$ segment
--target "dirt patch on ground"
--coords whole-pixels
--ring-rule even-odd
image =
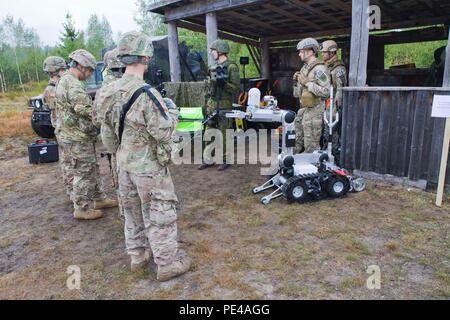
[[[251,194],[252,188],[264,182],[258,166],[238,166],[219,174],[214,168],[200,173],[194,166],[172,167],[172,173],[179,198],[179,236],[182,245],[195,259],[194,270],[181,278],[162,284],[155,281],[153,275],[132,275],[129,271],[129,262],[124,249],[123,222],[117,218],[117,210],[109,210],[104,219],[93,222],[77,222],[72,219],[72,206],[65,194],[57,164],[35,166],[28,164],[26,144],[33,141],[34,137],[2,139],[0,145],[0,299],[253,299],[450,299],[450,274],[449,203],[441,209],[434,207],[432,194],[392,187],[378,183],[369,183],[367,192],[350,195],[344,199],[290,205],[281,199],[268,206],[261,206],[259,197]],[[66,285],[68,267],[73,265],[81,267],[81,290],[70,291]],[[381,274],[381,290],[367,289],[367,268],[372,265],[380,266]],[[106,160],[100,160],[105,185],[109,194],[113,195]]]

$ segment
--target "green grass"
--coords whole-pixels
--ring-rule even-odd
[[[16,100],[16,99],[24,97],[24,96],[30,98],[42,94],[47,85],[48,81],[46,79],[45,81],[37,82],[24,83],[23,88],[19,85],[15,85],[12,89],[5,93],[0,93],[0,99]]]
[[[417,68],[428,68],[433,63],[434,59],[434,51],[440,47],[447,45],[447,41],[432,41],[430,42],[415,43],[403,44],[387,45],[385,48],[385,68],[388,69],[393,66],[406,64],[415,63]]]

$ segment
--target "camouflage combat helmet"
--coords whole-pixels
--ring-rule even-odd
[[[125,66],[120,60],[118,57],[119,53],[119,50],[116,48],[105,53],[104,58],[105,67],[108,69],[118,69],[125,68]]]
[[[318,41],[313,38],[306,38],[298,43],[297,48],[298,52],[300,50],[304,50],[311,49],[315,52],[318,52],[319,50],[320,45],[319,45]]]
[[[230,48],[228,43],[226,41],[222,40],[217,40],[213,42],[210,48],[210,49],[218,51],[218,52],[223,54],[227,54],[230,52]]]
[[[323,42],[321,46],[321,52],[337,52],[338,48],[338,46],[336,42],[332,40],[328,40],[324,42]]]
[[[96,61],[95,57],[89,52],[83,49],[79,49],[71,53],[69,56],[70,59],[76,62],[82,66],[86,68],[90,68],[94,70],[96,69],[97,62]]]
[[[133,31],[127,33],[123,35],[119,42],[118,50],[119,52],[118,57],[128,56],[145,56],[152,57],[154,51],[152,42],[148,36],[140,32]]]
[[[62,69],[66,69],[67,65],[64,59],[60,57],[56,56],[50,56],[45,59],[43,63],[43,71],[47,73],[55,73]]]

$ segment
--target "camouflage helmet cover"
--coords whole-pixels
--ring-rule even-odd
[[[338,50],[338,46],[336,42],[332,40],[328,40],[324,42],[323,42],[321,46],[321,52],[337,52]]]
[[[306,38],[299,42],[297,46],[297,50],[304,50],[311,49],[315,52],[318,52],[319,50],[320,45],[319,45],[318,41],[313,38]]]
[[[116,48],[105,53],[104,58],[104,62],[107,69],[117,69],[124,68],[125,66],[120,60],[118,57],[119,53],[119,50]]]
[[[223,54],[227,54],[230,52],[230,48],[228,43],[226,41],[222,40],[217,40],[213,42],[210,48],[210,49],[218,51],[218,52]]]
[[[70,59],[76,62],[82,66],[88,68],[95,70],[97,65],[96,58],[89,52],[83,49],[79,49],[71,53],[69,56]]]
[[[45,59],[43,63],[43,71],[47,73],[55,73],[62,69],[66,69],[67,65],[65,61],[62,57],[54,56],[50,56]]]
[[[139,32],[133,31],[127,33],[123,35],[119,42],[118,50],[119,52],[118,57],[126,56],[143,56],[152,57],[154,50],[152,42],[150,38],[146,34]]]

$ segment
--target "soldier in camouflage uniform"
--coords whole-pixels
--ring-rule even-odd
[[[103,100],[105,99],[105,95],[106,87],[117,80],[122,78],[125,66],[118,57],[119,52],[117,48],[107,52],[104,57],[104,61],[106,70],[106,75],[103,80],[102,88],[98,90],[96,94],[96,98],[94,103],[93,116],[93,121],[97,128],[100,128],[104,118],[104,114],[106,110],[102,109]]]
[[[319,49],[319,44],[315,39],[307,38],[298,43],[297,49],[300,57],[304,64],[301,70],[294,75],[294,96],[300,98],[300,109],[297,115],[295,122],[297,137],[295,152],[299,153],[303,151],[307,153],[311,153],[320,149],[320,142],[323,130],[323,117],[325,106],[325,102],[329,97],[329,93],[330,81],[328,71],[324,63],[318,60],[317,56]]]
[[[104,57],[104,61],[106,70],[106,76],[105,76],[102,84],[102,88],[98,90],[96,94],[96,98],[94,103],[93,116],[92,116],[94,125],[100,129],[104,119],[104,115],[106,111],[104,108],[107,105],[103,103],[106,97],[106,96],[110,95],[110,89],[115,87],[110,85],[122,77],[124,72],[125,66],[118,57],[118,48],[107,52]],[[114,186],[117,190],[118,186],[117,163],[115,154],[111,154],[110,157],[112,180]],[[121,214],[122,216],[122,210],[120,210]]]
[[[64,73],[67,68],[67,64],[63,58],[55,56],[50,56],[44,60],[43,67],[43,71],[50,76],[49,82],[43,94],[43,102],[48,107],[51,112],[51,120],[52,126],[56,129],[58,125],[58,121],[56,103],[56,86],[59,80],[64,74]],[[72,192],[72,184],[73,178],[69,169],[71,161],[70,156],[62,144],[59,144],[60,161],[60,165],[63,176],[63,181],[67,188],[67,194],[70,196]],[[58,141],[58,137],[55,133],[55,135]]]
[[[179,112],[171,99],[163,99],[157,90],[152,89],[139,95],[133,103],[132,98],[137,91],[145,87],[144,74],[153,55],[152,41],[144,34],[136,31],[124,34],[119,44],[119,56],[126,67],[125,76],[112,84],[116,90],[110,90],[111,95],[105,99],[106,109],[105,120],[102,126],[102,141],[110,153],[117,153],[117,162],[119,170],[119,190],[125,216],[125,235],[127,252],[131,258],[131,270],[134,272],[148,269],[150,260],[152,256],[158,267],[157,274],[157,281],[166,281],[187,272],[191,266],[191,261],[184,251],[178,249],[177,234],[177,220],[176,205],[178,201],[168,166],[171,160],[173,136],[178,120]],[[123,126],[120,125],[120,114],[125,104],[132,104],[124,119]],[[123,128],[122,141],[120,141],[120,128]]]
[[[211,51],[216,63],[208,69],[211,79],[209,83],[211,95],[207,103],[206,117],[209,117],[217,111],[217,105],[222,110],[231,110],[235,98],[238,94],[240,89],[240,77],[239,68],[236,63],[228,59],[228,55],[230,51],[228,43],[222,40],[216,40],[211,46]],[[223,140],[223,162],[218,169],[220,171],[226,170],[230,165],[230,158],[227,162],[228,155],[226,151],[226,130],[231,128],[230,120],[222,116],[215,116],[206,126],[206,130],[213,129],[218,129],[222,132]],[[203,170],[214,165],[213,159],[210,156],[216,143],[210,142],[206,147],[204,151],[204,161],[198,170]]]
[[[98,132],[92,122],[92,101],[86,91],[82,82],[92,75],[96,67],[96,60],[90,53],[81,49],[70,54],[70,68],[60,80],[56,88],[56,93],[58,116],[58,125],[56,133],[64,149],[70,154],[71,162],[69,170],[73,176],[73,188],[71,199],[74,204],[74,218],[81,220],[94,220],[102,217],[102,213],[99,209],[117,207],[117,200],[107,200],[101,189],[100,176],[95,149],[95,143]]]
[[[334,90],[334,100],[335,104],[334,109],[334,113],[339,112],[342,117],[343,95],[342,88],[347,85],[347,72],[346,68],[344,64],[339,58],[337,54],[338,46],[336,42],[332,40],[329,40],[322,43],[321,47],[321,51],[323,56],[323,60],[328,68],[330,74],[331,80]],[[335,149],[335,155],[338,156],[339,140],[341,132],[341,120],[340,122],[333,132],[333,145]],[[327,107],[327,116],[329,119],[329,110]],[[328,137],[329,130],[326,130],[327,135]]]

